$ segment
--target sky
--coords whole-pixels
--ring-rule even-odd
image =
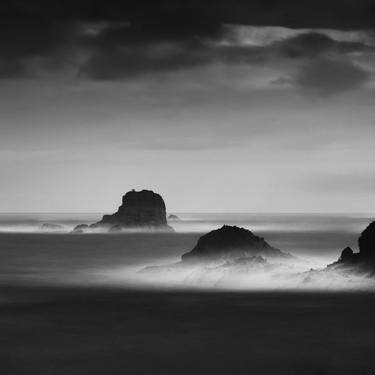
[[[0,6],[0,212],[110,212],[117,208],[124,193],[132,189],[151,189],[163,195],[169,212],[375,212],[375,0],[298,1],[186,0],[89,1],[5,0]]]

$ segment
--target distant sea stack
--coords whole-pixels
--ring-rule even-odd
[[[137,191],[133,190],[128,192],[123,196],[121,205],[115,213],[110,215],[104,215],[101,221],[91,225],[90,228],[96,228],[107,227],[110,232],[119,232],[123,229],[139,229],[169,231],[174,231],[167,223],[165,202],[160,195],[149,190]],[[76,227],[77,231],[87,229],[82,225]]]
[[[160,195],[149,190],[144,190],[138,191],[132,190],[125,194],[122,199],[122,203],[117,212],[111,215],[104,215],[101,221],[100,221],[95,225],[108,225],[117,228],[121,227],[126,228],[139,228],[162,229],[171,229],[167,224],[165,203],[163,199]]]
[[[375,221],[368,225],[366,229],[362,232],[358,240],[359,253],[354,253],[350,247],[345,248],[342,252],[340,257],[338,261],[328,266],[328,267],[341,268],[362,272],[369,272],[375,275]]]
[[[194,261],[241,258],[258,256],[274,258],[276,257],[281,258],[291,257],[291,255],[283,252],[282,251],[271,246],[262,238],[255,235],[249,230],[235,226],[225,225],[219,229],[214,230],[200,237],[195,247],[189,252],[183,255],[182,256],[182,262]]]
[[[169,214],[171,215],[168,215],[168,220],[171,221],[179,221],[180,219],[177,215],[173,214]]]

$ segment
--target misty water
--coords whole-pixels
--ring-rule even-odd
[[[42,375],[193,374],[251,374],[263,375],[372,374],[375,367],[373,352],[374,334],[375,296],[372,278],[325,274],[317,274],[305,283],[299,275],[312,267],[323,267],[337,259],[342,248],[349,245],[356,249],[357,236],[372,219],[366,215],[179,214],[183,221],[171,223],[176,233],[71,234],[71,230],[77,223],[98,221],[100,214],[59,215],[55,214],[2,215],[0,219],[0,374],[5,375],[32,374]],[[265,238],[270,244],[294,255],[293,262],[274,273],[264,275],[251,269],[247,273],[225,272],[204,268],[155,274],[139,273],[144,267],[157,264],[172,264],[179,261],[182,254],[192,248],[201,234],[225,224],[242,226]],[[58,229],[40,229],[43,223],[64,225]]]
[[[373,288],[372,279],[360,277],[336,275],[314,275],[306,279],[304,272],[314,269],[324,269],[326,265],[336,260],[344,247],[350,246],[357,251],[357,239],[360,233],[372,219],[369,215],[360,214],[210,214],[177,213],[181,220],[171,221],[170,225],[174,228],[175,233],[101,233],[71,234],[73,227],[80,223],[92,223],[100,218],[101,214],[1,214],[0,219],[0,282],[6,285],[77,285],[113,286],[128,288],[203,288],[264,290],[304,288],[311,289],[334,289]],[[146,266],[172,264],[180,261],[181,255],[193,248],[197,240],[202,234],[225,224],[236,225],[249,229],[259,236],[263,237],[273,246],[293,255],[293,260],[269,273],[251,271],[238,275],[236,271],[229,273],[216,268],[198,268],[148,274],[140,272]],[[56,224],[60,227],[43,227],[43,224]]]

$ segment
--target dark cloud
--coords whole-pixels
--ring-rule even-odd
[[[317,33],[307,33],[263,46],[233,45],[224,45],[195,39],[180,41],[160,41],[140,44],[136,43],[108,42],[104,43],[100,42],[92,49],[92,55],[88,61],[81,66],[80,74],[92,79],[103,80],[123,79],[136,76],[140,74],[164,72],[194,67],[216,62],[231,64],[265,65],[282,59],[286,59],[307,61],[304,67],[310,66],[310,60],[334,56],[338,59],[346,59],[345,55],[354,52],[362,52],[374,50],[374,48],[358,42],[346,42],[336,41],[325,35]]]
[[[98,80],[111,80],[128,78],[151,72],[155,73],[181,69],[208,63],[211,59],[211,57],[204,48],[197,46],[189,48],[188,44],[176,43],[162,43],[158,44],[152,44],[117,46],[102,46],[96,49],[92,56],[80,69],[80,75]]]
[[[375,0],[292,1],[260,0],[251,1],[245,0],[217,0],[213,1],[191,0],[127,0],[123,1],[71,0],[62,1],[40,0],[4,0],[0,6],[0,42],[1,52],[0,77],[14,77],[29,72],[29,59],[40,58],[71,60],[72,51],[77,51],[88,56],[87,62],[78,68],[81,74],[94,79],[119,79],[151,71],[165,71],[203,64],[213,61],[247,61],[262,60],[267,50],[260,51],[255,48],[214,45],[223,35],[223,25],[258,25],[313,28],[356,29],[375,29]],[[298,58],[320,54],[328,50],[353,49],[361,47],[354,43],[340,44],[316,32],[309,35],[299,36],[276,47],[288,58]]]
[[[281,53],[290,58],[314,57],[328,52],[331,53],[346,53],[359,51],[372,50],[373,48],[362,43],[356,42],[338,41],[334,40],[328,36],[318,32],[308,32],[288,39],[284,41],[280,42],[280,49]]]
[[[349,61],[323,58],[311,60],[305,63],[300,71],[295,78],[295,84],[306,92],[319,95],[331,95],[359,87],[369,79],[370,73],[366,72]]]
[[[15,78],[26,75],[27,67],[21,62],[16,60],[4,59],[0,59],[0,78]]]

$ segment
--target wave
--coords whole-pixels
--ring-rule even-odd
[[[266,267],[261,264],[214,264],[209,265],[205,264],[184,265],[180,262],[157,266],[146,265],[135,267],[122,267],[97,271],[102,283],[126,287],[150,289],[183,289],[216,290],[261,291],[375,291],[375,279],[366,275],[349,273],[325,268],[324,261],[317,259],[297,259],[297,260],[280,263],[267,263]]]
[[[59,224],[60,228],[54,228],[56,229],[48,228],[44,228],[40,225],[32,224],[16,224],[12,223],[14,224],[1,224],[0,227],[0,233],[56,233],[69,233],[73,228],[73,226],[63,225],[65,224]]]

